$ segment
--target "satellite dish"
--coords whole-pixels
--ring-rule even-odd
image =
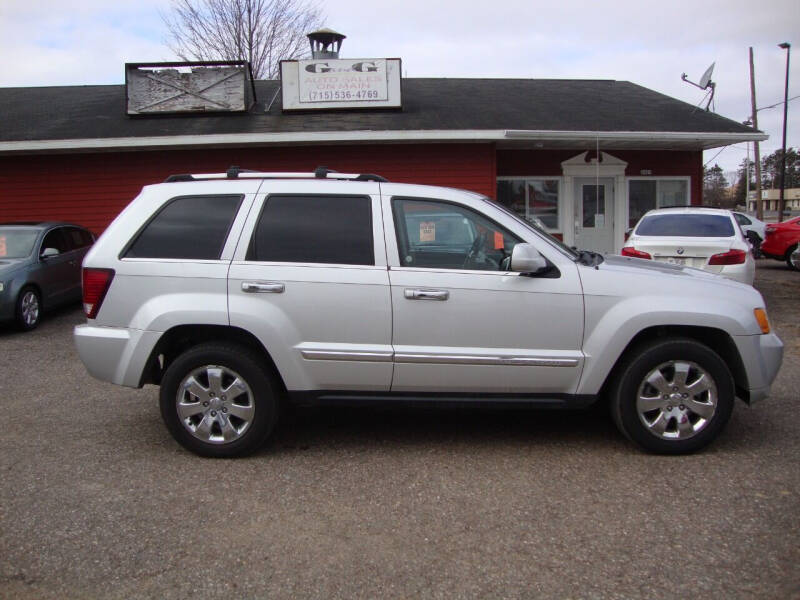
[[[698,84],[689,80],[685,72],[682,74],[681,79],[686,82],[694,86],[704,90],[708,90],[706,97],[708,101],[706,105],[706,111],[708,111],[713,101],[716,84],[711,79],[715,63],[712,63],[703,74]]]
[[[704,89],[707,88],[711,80],[711,76],[715,65],[713,62],[706,70],[702,76],[699,82],[699,86]]]

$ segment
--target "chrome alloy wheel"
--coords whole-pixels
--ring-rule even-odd
[[[185,428],[195,437],[204,442],[216,444],[230,443],[240,438],[248,429],[252,423],[255,415],[255,404],[252,390],[241,376],[227,367],[215,365],[205,365],[190,372],[179,385],[176,400],[176,407],[179,419]]]
[[[39,318],[40,308],[37,294],[31,290],[27,290],[21,299],[20,308],[21,315],[25,325],[31,327],[36,324]]]
[[[668,440],[681,440],[690,438],[698,433],[709,423],[716,411],[718,398],[716,385],[710,374],[697,363],[687,361],[673,360],[660,365],[648,373],[639,386],[636,403],[638,416],[649,432],[660,438]]]

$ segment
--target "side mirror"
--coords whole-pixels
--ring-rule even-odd
[[[47,259],[59,255],[59,251],[55,248],[48,247],[48,248],[43,249],[40,255],[40,259]]]
[[[624,235],[624,239],[626,242],[632,233],[634,228],[627,228]]]
[[[512,251],[510,269],[515,272],[519,272],[525,274],[537,274],[545,271],[548,267],[546,259],[536,250],[534,246],[528,243],[519,243],[514,246]]]

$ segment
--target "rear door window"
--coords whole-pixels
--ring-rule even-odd
[[[700,214],[658,214],[644,217],[634,233],[641,236],[700,237],[733,237],[735,232],[732,221],[728,216],[722,215]]]
[[[272,195],[267,198],[249,246],[247,260],[278,262],[362,265],[374,265],[374,249],[371,208],[371,198],[364,196],[293,195]]]
[[[218,196],[188,196],[175,198],[168,202],[142,229],[124,253],[126,258],[153,258],[214,260],[219,259],[230,229],[243,198],[241,195],[220,195]]]

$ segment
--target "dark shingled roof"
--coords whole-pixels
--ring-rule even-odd
[[[130,117],[126,115],[125,87],[121,85],[12,88],[0,88],[0,142],[20,141],[218,134],[345,131],[464,130],[499,130],[689,132],[752,134],[754,130],[731,120],[626,81],[601,80],[412,78],[402,80],[403,110],[282,113],[279,93],[268,113],[263,112],[278,90],[279,81],[256,81],[258,103],[247,114]]]

